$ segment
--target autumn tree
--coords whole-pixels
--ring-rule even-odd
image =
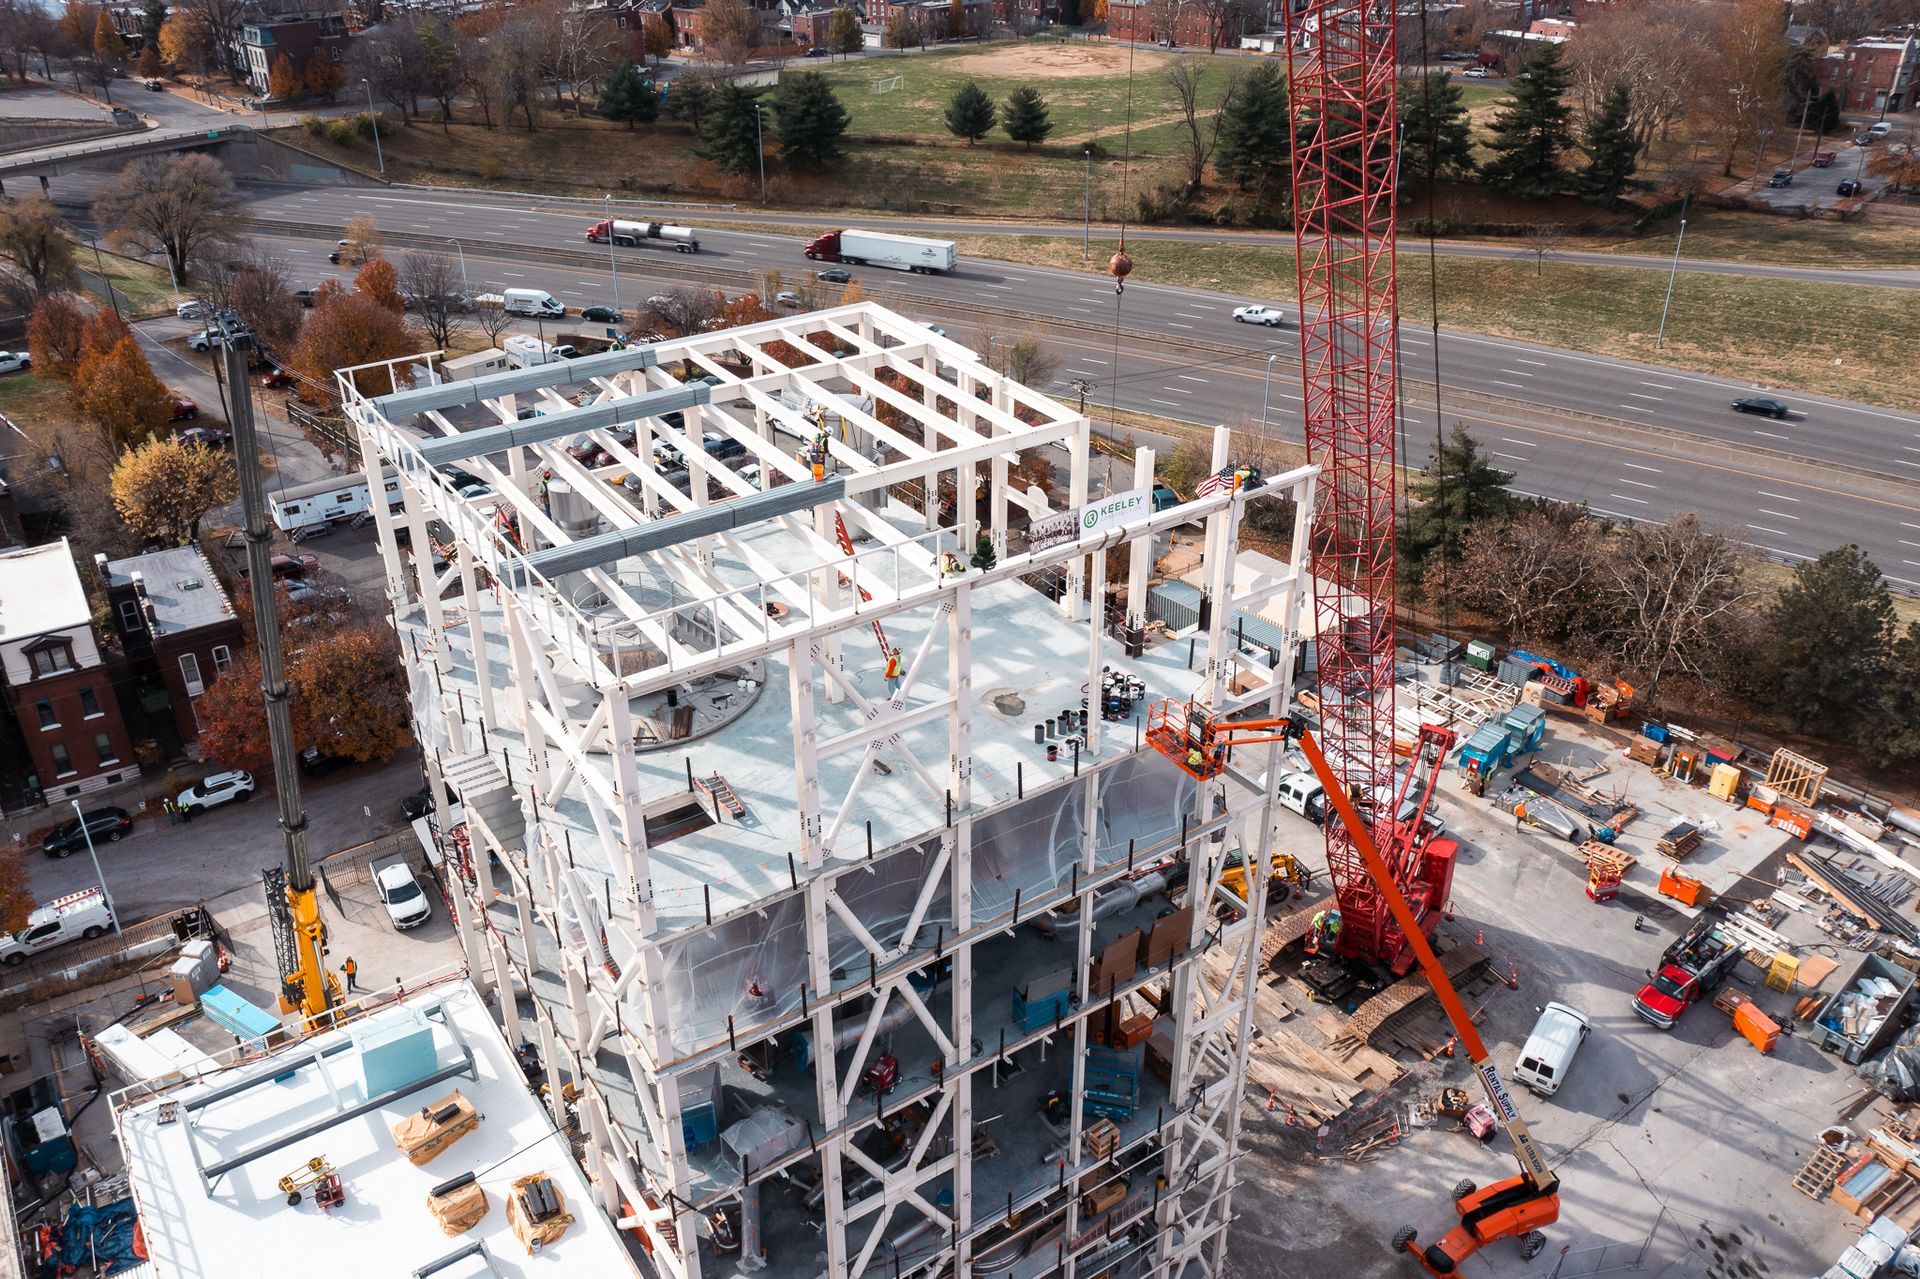
[[[224,165],[205,153],[190,152],[134,159],[102,188],[94,203],[94,214],[112,241],[145,253],[165,255],[176,278],[184,280],[209,251],[232,242],[245,215],[245,208]]]
[[[330,57],[316,57],[309,62],[303,85],[307,93],[331,103],[336,100],[345,83],[345,70]]]
[[[165,64],[153,43],[149,43],[141,52],[135,63],[136,74],[144,78],[151,79],[161,77],[166,71]]]
[[[951,135],[964,139],[971,146],[991,132],[997,121],[997,109],[993,101],[975,81],[969,80],[953,93],[944,113],[944,123]]]
[[[76,407],[120,446],[128,447],[151,432],[165,426],[171,415],[172,396],[152,371],[136,339],[129,335],[103,356],[86,362],[75,377]]]
[[[921,47],[925,44],[924,28],[917,10],[910,7],[896,8],[887,22],[883,32],[883,42],[886,48],[905,49]]]
[[[213,38],[202,16],[186,9],[175,9],[164,23],[160,31],[158,44],[160,55],[169,65],[182,72],[204,73],[209,69],[213,53]]]
[[[368,261],[355,276],[354,290],[398,316],[406,310],[398,288],[398,274],[393,264],[383,258],[376,257]]]
[[[26,331],[32,370],[37,378],[49,381],[67,381],[73,377],[83,354],[87,314],[75,302],[71,294],[59,293],[42,298],[35,306],[27,322]]]
[[[86,317],[82,332],[79,363],[74,376],[79,379],[85,376],[93,363],[105,358],[123,341],[133,337],[132,331],[122,317],[111,311],[97,308]]]
[[[852,9],[843,4],[836,7],[828,22],[827,46],[832,52],[844,55],[861,52],[865,46],[865,36],[857,16]]]
[[[356,262],[364,264],[376,257],[381,251],[383,243],[376,220],[370,216],[361,215],[348,218],[343,228],[346,254]]]
[[[73,242],[69,237],[64,219],[44,194],[36,191],[0,207],[0,256],[17,271],[32,299],[69,287],[75,276]]]
[[[645,23],[643,31],[643,53],[657,64],[665,61],[673,48],[673,34],[664,21]]]
[[[1509,638],[1534,642],[1563,642],[1586,631],[1600,606],[1592,587],[1607,551],[1606,529],[1579,504],[1543,502],[1511,519],[1484,521],[1466,529],[1456,562],[1430,564],[1423,592],[1430,599],[1449,599],[1483,616]]]
[[[708,54],[718,58],[728,66],[740,66],[747,62],[765,40],[763,20],[759,11],[744,0],[709,0],[700,11],[700,33]]]
[[[1048,102],[1037,90],[1029,86],[1021,86],[1011,92],[1001,110],[1001,126],[1011,140],[1024,144],[1029,151],[1036,142],[1044,142],[1053,130]]]
[[[115,27],[108,11],[103,7],[97,13],[90,39],[84,46],[80,65],[88,79],[98,87],[106,101],[111,102],[111,84],[118,76],[128,56],[127,46]]]
[[[270,68],[268,90],[271,95],[284,101],[299,97],[305,86],[303,78],[290,57],[283,53],[275,58]]]
[[[292,362],[294,370],[318,386],[332,388],[335,369],[398,358],[417,349],[418,344],[397,313],[356,290],[339,292],[317,303],[304,322]],[[364,389],[371,390],[388,386],[383,376],[368,381]]]
[[[38,899],[32,888],[31,877],[24,861],[25,853],[22,849],[10,848],[0,852],[0,928],[10,933],[24,929],[38,904]]]
[[[285,661],[294,742],[336,756],[362,761],[386,760],[412,742],[406,670],[394,631],[390,627],[358,623],[314,626],[308,639]],[[261,770],[271,767],[271,750],[262,709],[258,650],[250,647],[194,704],[202,728],[200,744],[207,754],[233,767]],[[327,605],[289,605],[289,616]],[[331,620],[325,612],[314,613],[322,622]]]
[[[185,445],[176,437],[155,437],[126,451],[109,479],[113,504],[130,531],[143,542],[157,542],[167,546],[183,545],[197,538],[201,519],[214,507],[232,501],[238,494],[235,470],[229,458],[202,444]]]

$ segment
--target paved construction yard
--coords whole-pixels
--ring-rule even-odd
[[[1621,842],[1642,859],[1619,899],[1592,903],[1574,845],[1521,829],[1489,801],[1468,796],[1449,768],[1438,810],[1463,845],[1447,937],[1481,946],[1518,986],[1485,979],[1466,983],[1465,999],[1508,1079],[1517,1053],[1543,1004],[1555,999],[1586,1012],[1594,1027],[1560,1091],[1550,1099],[1513,1091],[1562,1178],[1563,1214],[1539,1257],[1523,1262],[1514,1242],[1498,1243],[1467,1264],[1465,1274],[1567,1276],[1623,1272],[1753,1279],[1821,1274],[1866,1226],[1829,1200],[1808,1198],[1790,1185],[1824,1129],[1863,1087],[1853,1068],[1814,1046],[1790,1015],[1799,996],[1767,990],[1762,970],[1742,961],[1731,983],[1791,1031],[1764,1057],[1708,1002],[1692,1007],[1673,1031],[1659,1031],[1636,1016],[1630,1002],[1663,949],[1690,924],[1689,913],[1653,891],[1661,860],[1651,842],[1673,820],[1706,818],[1720,825],[1700,857],[1728,898],[1766,899],[1787,838],[1695,788],[1679,786],[1624,758],[1599,730],[1555,716],[1541,757],[1579,767],[1612,757],[1604,788],[1624,787],[1646,815]],[[1463,1053],[1428,1060],[1403,1046],[1394,1056],[1408,1073],[1389,1087],[1365,1092],[1321,1136],[1317,1118],[1288,1125],[1284,1096],[1272,1102],[1254,1074],[1234,1252],[1236,1268],[1247,1277],[1413,1273],[1412,1262],[1387,1248],[1397,1226],[1411,1224],[1430,1242],[1454,1222],[1449,1191],[1462,1178],[1484,1184],[1516,1173],[1504,1134],[1483,1146],[1442,1117],[1354,1157],[1342,1149],[1368,1140],[1408,1105],[1450,1083],[1478,1092]],[[1836,991],[1859,959],[1799,914],[1779,923],[1805,956],[1816,949],[1841,963],[1817,993]],[[1296,1011],[1280,1023],[1307,1039],[1339,1023],[1292,984],[1279,988]],[[1301,821],[1293,848],[1319,867],[1319,832]],[[1877,1121],[1885,1102],[1856,1125],[1863,1131]]]

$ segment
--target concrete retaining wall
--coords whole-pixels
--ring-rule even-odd
[[[110,119],[0,118],[0,154],[119,133],[121,129]]]

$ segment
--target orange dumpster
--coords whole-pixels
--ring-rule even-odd
[[[1662,871],[1657,888],[1661,894],[1678,900],[1687,905],[1704,905],[1710,896],[1709,892],[1699,880],[1676,869],[1672,864],[1668,864]]]

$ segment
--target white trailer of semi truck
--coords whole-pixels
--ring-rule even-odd
[[[648,240],[657,240],[669,243],[680,253],[697,253],[700,248],[696,229],[665,223],[629,221],[615,219],[601,221],[588,228],[584,238],[591,243],[607,243],[610,237],[613,244],[623,247],[635,247]]]
[[[804,250],[806,258],[858,265],[871,265],[918,273],[938,273],[953,270],[958,259],[954,242],[916,237],[847,229],[824,233],[807,244]]]

